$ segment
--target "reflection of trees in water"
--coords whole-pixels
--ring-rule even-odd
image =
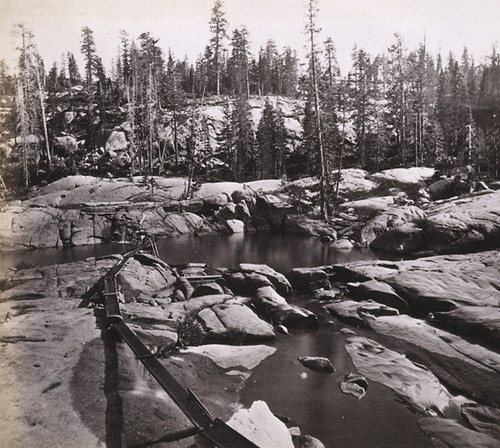
[[[326,243],[322,243],[318,237],[308,237],[297,235],[270,233],[260,234],[206,235],[201,238],[188,236],[158,240],[159,253],[166,262],[172,264],[192,262],[205,262],[212,268],[222,267],[237,268],[239,263],[243,262],[254,263],[265,263],[279,271],[285,273],[295,267],[308,267],[372,259],[376,257],[368,250],[353,249],[349,251],[343,251],[332,248]]]

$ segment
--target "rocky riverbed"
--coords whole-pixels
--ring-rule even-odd
[[[299,436],[300,430],[289,428],[273,416],[266,404],[255,404],[252,418],[239,416],[241,390],[261,361],[275,354],[274,340],[280,332],[315,331],[318,325],[318,314],[287,300],[292,291],[301,292],[305,303],[317,303],[345,324],[345,347],[357,372],[331,382],[361,400],[370,392],[370,383],[382,384],[417,415],[422,430],[434,446],[500,446],[498,428],[500,424],[500,357],[498,350],[500,287],[498,279],[500,252],[491,251],[476,254],[439,256],[399,262],[374,261],[291,270],[286,276],[265,265],[242,264],[235,270],[222,269],[209,276],[203,263],[172,266],[148,254],[137,254],[117,277],[125,320],[171,373],[186,387],[191,388],[213,414],[225,420],[237,421],[236,427],[262,446],[323,446],[309,437]],[[104,312],[90,289],[120,259],[119,255],[98,259],[13,271],[1,278],[0,311],[1,389],[11,406],[1,407],[2,437],[11,446],[68,446],[111,446],[119,441],[125,446],[142,446],[149,441],[160,441],[158,446],[203,446],[195,436],[178,442],[171,441],[191,426],[181,412],[148,376],[126,346],[107,337]],[[328,359],[309,357],[299,360],[318,375],[328,375],[336,370]],[[364,330],[358,337],[356,326]]]
[[[371,175],[361,170],[344,170],[341,188],[342,206],[327,225],[314,219],[314,178],[287,184],[277,180],[237,184],[202,184],[191,199],[185,199],[185,179],[116,180],[74,176],[43,187],[25,200],[4,205],[0,214],[0,245],[3,250],[81,245],[113,240],[138,240],[146,233],[164,236],[191,233],[289,231],[317,237],[341,251],[360,245],[413,259],[399,261],[371,261],[315,267],[298,267],[282,274],[266,265],[242,263],[235,269],[208,270],[203,263],[172,265],[145,253],[134,256],[117,278],[125,320],[171,373],[186,387],[192,389],[213,414],[224,419],[262,447],[323,446],[314,434],[306,435],[295,424],[279,421],[265,402],[258,402],[242,411],[241,394],[258,365],[276,355],[276,338],[305,331],[314,333],[329,313],[335,321],[331,331],[345,335],[344,347],[356,371],[345,372],[330,360],[307,353],[292,362],[317,375],[325,375],[334,386],[360,404],[370,396],[370,384],[382,385],[415,416],[427,442],[437,447],[500,447],[500,280],[500,192],[489,190],[434,201],[427,199],[432,169],[392,170]],[[0,273],[0,389],[8,406],[0,406],[0,431],[6,446],[149,446],[205,446],[198,436],[175,441],[192,427],[180,410],[144,371],[127,346],[107,337],[105,316],[96,294],[103,276],[122,256],[118,254],[97,259],[29,268],[16,268]]]

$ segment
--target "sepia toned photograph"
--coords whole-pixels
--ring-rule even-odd
[[[500,448],[500,3],[491,0],[0,0],[0,448]]]

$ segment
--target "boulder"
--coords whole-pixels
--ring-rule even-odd
[[[247,189],[236,190],[232,192],[231,197],[234,203],[238,204],[243,202],[243,201],[248,203],[253,201],[255,197],[255,192],[247,188]]]
[[[368,172],[361,169],[353,168],[341,170],[341,180],[339,186],[339,194],[343,197],[349,198],[356,194],[366,193],[377,187],[378,183],[368,179]]]
[[[273,230],[282,230],[287,216],[294,213],[295,209],[292,205],[276,196],[268,194],[266,195],[258,196],[256,200],[256,208],[253,214],[267,221]]]
[[[171,213],[166,216],[162,224],[162,228],[155,229],[154,234],[159,235],[169,235],[192,234],[196,233],[206,228],[206,223],[203,218],[195,214],[185,212],[187,213]]]
[[[404,311],[408,310],[408,303],[396,293],[391,286],[384,282],[376,280],[370,280],[365,282],[349,283],[347,285],[350,295],[357,300],[365,300],[370,299],[396,309],[400,311]]]
[[[285,299],[278,294],[272,287],[267,286],[260,288],[255,292],[255,296],[252,300],[252,305],[256,308],[258,312],[270,318],[275,325],[283,325],[288,328],[293,327],[317,327],[318,323],[318,319],[316,315],[310,311],[297,306],[288,304]]]
[[[96,243],[94,236],[94,222],[90,219],[80,219],[72,222],[71,227],[71,236],[70,241],[73,246],[92,244]]]
[[[378,236],[370,245],[371,249],[382,252],[398,254],[409,254],[418,252],[424,248],[424,233],[421,228],[412,223],[408,223],[387,231]]]
[[[125,150],[128,148],[128,143],[126,137],[125,132],[121,131],[112,131],[106,141],[105,146],[106,151],[112,153]]]
[[[292,289],[291,285],[287,278],[282,274],[276,271],[270,267],[264,264],[241,263],[238,269],[244,273],[256,273],[264,276],[268,278],[273,285],[277,292],[284,295],[289,293]]]
[[[194,287],[191,284],[186,278],[180,277],[179,277],[176,284],[180,291],[182,292],[184,299],[191,299],[192,296],[194,291]]]
[[[322,288],[321,288],[314,291],[313,298],[316,300],[326,300],[330,301],[337,298],[337,294],[338,296],[340,294],[340,290],[336,288],[328,290],[326,290]]]
[[[293,233],[312,236],[324,236],[329,237],[333,240],[337,239],[337,234],[334,228],[327,223],[320,220],[308,218],[309,217],[299,214],[291,214],[286,216],[284,223],[285,230],[289,233]]]
[[[500,243],[500,221],[498,217],[500,213],[500,191],[466,197],[430,207],[427,212],[427,218],[425,223],[424,250],[433,250],[439,253],[447,253],[473,251],[498,248]]]
[[[350,240],[347,238],[341,238],[332,242],[330,245],[330,247],[337,250],[346,251],[350,250],[354,248],[354,243]]]
[[[358,372],[369,379],[389,387],[414,410],[433,415],[437,412],[443,414],[452,397],[430,371],[413,363],[404,356],[383,346],[372,340],[363,337],[351,336],[346,341],[346,348]]]
[[[462,306],[485,307],[498,307],[500,302],[500,282],[498,276],[500,269],[500,250],[462,255],[446,255],[394,262],[381,261],[373,262],[361,262],[342,266],[353,277],[358,276],[362,279],[371,278],[382,281],[390,285],[413,309],[423,313],[447,312]],[[487,325],[495,325],[494,319]],[[348,278],[349,274],[343,277]]]
[[[227,193],[221,193],[211,196],[207,196],[203,197],[203,207],[202,212],[206,215],[211,215],[215,211],[221,209],[227,205],[230,199]]]
[[[327,373],[332,373],[336,371],[329,359],[324,357],[319,357],[305,356],[303,357],[299,357],[298,359],[303,366],[315,371]]]
[[[370,244],[378,237],[384,234],[384,233],[408,224],[413,224],[417,226],[423,222],[427,215],[423,210],[415,206],[400,206],[389,208],[379,215],[373,218],[362,228],[360,236],[360,242],[363,244]]]
[[[395,315],[399,314],[398,310],[370,300],[357,302],[349,300],[343,300],[325,305],[324,309],[348,323],[357,326],[368,326],[366,320],[369,315],[374,316]]]
[[[437,200],[449,198],[457,194],[455,183],[453,179],[444,178],[436,181],[432,183],[428,186],[428,191],[430,195],[433,200]]]
[[[271,325],[261,319],[247,306],[235,303],[212,306],[212,309],[231,336],[232,341],[239,342],[256,342],[275,338],[275,334]]]
[[[45,224],[40,226],[40,228],[32,234],[29,243],[30,247],[35,248],[50,248],[59,247],[63,244],[60,238],[59,223],[54,221],[55,222],[48,222]]]
[[[269,409],[266,403],[262,401],[255,401],[249,409],[243,409],[234,414],[227,423],[231,427],[259,447],[288,448],[294,448],[292,438],[285,424],[278,419]]]
[[[32,247],[57,247],[59,240],[58,221],[60,216],[57,210],[47,207],[33,207],[25,209],[21,208],[18,213],[12,213],[2,218],[1,227],[5,228],[6,236],[10,241],[8,241],[8,246],[19,246],[18,249],[23,247],[27,248]]]
[[[121,288],[127,299],[127,295],[136,296],[140,293],[153,294],[166,288],[173,287],[177,280],[168,266],[157,263],[153,263],[145,262],[144,264],[132,257],[116,277],[117,283]]]
[[[233,234],[244,233],[245,229],[245,224],[243,221],[236,219],[229,219],[225,221],[225,224],[229,232]]]
[[[366,217],[372,217],[388,210],[394,205],[394,196],[386,196],[382,197],[377,197],[365,199],[354,201],[345,202],[341,204],[341,209],[353,209],[358,215]]]
[[[331,287],[328,274],[322,268],[295,268],[288,272],[286,276],[294,290],[302,292],[311,292],[322,288],[326,290],[330,289]]]
[[[261,274],[255,273],[246,273],[236,272],[234,273],[229,273],[224,276],[224,278],[229,288],[236,294],[247,296],[253,296],[256,290],[261,287],[268,286],[274,287],[270,280],[265,276]]]

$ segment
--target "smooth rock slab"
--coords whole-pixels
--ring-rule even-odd
[[[426,434],[430,436],[435,447],[440,448],[500,448],[500,441],[486,434],[469,429],[452,420],[436,418],[424,418],[419,420],[419,425]]]
[[[398,310],[370,300],[357,302],[358,301],[347,300],[336,302],[325,305],[325,309],[338,317],[342,320],[354,325],[361,326],[368,326],[365,322],[368,315],[374,316],[393,315],[397,315],[399,314]]]
[[[478,306],[462,306],[450,312],[439,312],[434,315],[441,326],[448,328],[452,331],[457,332],[457,329],[461,334],[472,335],[478,337],[488,345],[496,349],[500,349],[500,307]]]
[[[470,403],[462,405],[462,415],[471,426],[478,431],[488,434],[498,440],[500,440],[500,409],[483,405]]]
[[[437,411],[443,413],[452,397],[430,371],[411,362],[403,355],[388,349],[374,341],[363,337],[353,336],[346,339],[346,348],[357,370],[371,380],[382,384],[392,389],[415,410],[431,413]]]
[[[227,423],[231,427],[243,435],[259,447],[280,448],[294,448],[292,438],[285,424],[278,419],[270,410],[266,403],[262,401],[255,401],[249,409],[243,409],[234,414]]]
[[[220,367],[224,369],[234,369],[240,367],[248,370],[252,370],[257,366],[265,359],[275,353],[276,349],[265,345],[236,346],[216,344],[208,344],[194,347],[191,347],[181,350],[181,353],[195,353],[207,357]]]
[[[378,333],[405,342],[407,348],[405,350],[424,364],[444,383],[459,391],[465,395],[482,401],[487,404],[500,406],[500,382],[498,381],[500,372],[500,355],[481,346],[469,343],[458,336],[436,328],[420,320],[404,315],[399,316],[385,316],[367,319],[370,327]]]
[[[409,305],[412,309],[421,313],[433,313],[437,316],[436,323],[451,328],[456,333],[468,335],[470,331],[488,346],[498,341],[497,336],[500,330],[500,322],[498,318],[498,311],[500,304],[500,250],[477,253],[437,256],[412,260],[389,262],[385,261],[361,262],[336,267],[344,280],[357,277],[365,279],[370,278],[389,284]]]

